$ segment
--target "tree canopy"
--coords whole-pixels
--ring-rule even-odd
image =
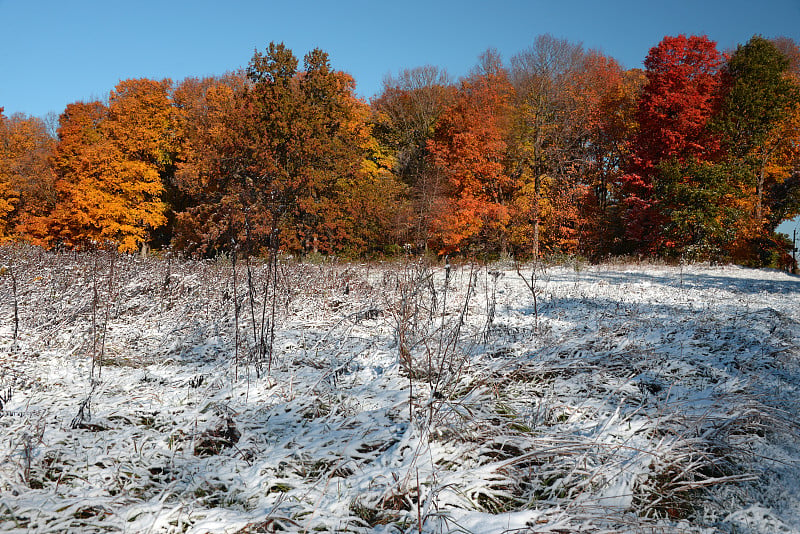
[[[432,64],[408,69],[386,78],[382,92],[368,103],[357,96],[353,77],[333,67],[327,52],[315,48],[300,58],[282,43],[273,42],[253,54],[245,68],[216,76],[179,80],[124,79],[102,100],[70,103],[60,116],[55,136],[41,118],[0,115],[0,241],[25,240],[48,247],[88,248],[112,246],[124,251],[170,246],[190,254],[213,255],[222,252],[367,255],[394,254],[403,249],[470,256],[582,254],[594,259],[615,253],[734,261],[752,265],[787,265],[789,245],[776,231],[779,224],[800,214],[800,49],[792,39],[755,36],[726,55],[707,36],[666,36],[648,52],[643,69],[625,69],[604,53],[544,34],[506,62],[492,49],[480,56],[473,71],[457,81]]]

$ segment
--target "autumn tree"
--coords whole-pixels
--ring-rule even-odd
[[[518,247],[530,239],[532,255],[539,257],[542,221],[553,213],[552,199],[557,195],[555,176],[565,158],[569,158],[568,131],[570,119],[567,99],[564,94],[567,82],[579,67],[583,47],[546,35],[538,36],[532,46],[511,58],[511,73],[516,92],[513,137],[515,171],[524,183],[521,196],[518,202],[522,219],[516,222],[515,227],[523,235],[516,239]]]
[[[174,141],[172,134],[172,108],[169,94],[171,82],[141,79],[121,81],[110,94],[108,107],[99,102],[70,104],[61,116],[55,162],[58,178],[56,185],[58,200],[51,218],[50,238],[55,242],[81,248],[111,242],[121,251],[134,251],[148,241],[151,231],[165,224],[165,214],[163,175],[172,160]]]
[[[730,85],[718,124],[723,134],[730,165],[735,169],[744,198],[747,212],[746,224],[738,252],[740,260],[768,262],[770,236],[780,222],[800,212],[800,206],[795,202],[797,185],[793,177],[800,165],[800,82],[789,70],[790,60],[769,40],[756,36],[744,45],[738,47],[727,63],[726,74]]]
[[[622,136],[627,134],[629,120],[620,118],[623,109],[633,93],[626,90],[622,70],[616,62],[595,51],[585,50],[583,46],[542,34],[528,48],[511,59],[511,75],[516,91],[515,111],[512,133],[512,166],[524,184],[517,202],[519,220],[515,221],[517,247],[538,255],[542,244],[549,251],[577,252],[580,233],[586,229],[588,204],[601,203],[604,209],[610,193],[610,182],[621,157]]]
[[[332,69],[327,54],[316,48],[304,56],[304,71],[297,75],[299,96],[297,109],[299,117],[292,119],[292,129],[300,139],[292,140],[293,155],[282,159],[285,169],[293,169],[294,176],[288,176],[290,216],[303,251],[360,253],[391,242],[390,221],[391,213],[399,193],[399,185],[389,171],[368,124],[369,107],[355,96],[355,82],[349,74]]]
[[[432,220],[436,215],[434,210],[444,193],[445,179],[434,163],[428,151],[428,141],[433,138],[438,121],[445,109],[451,105],[455,94],[455,88],[444,70],[429,65],[403,70],[396,76],[389,76],[384,80],[382,93],[371,102],[373,111],[374,135],[389,156],[393,157],[392,170],[408,188],[412,211],[404,240],[419,244],[427,244]]]
[[[761,203],[768,208],[762,208],[762,216],[766,221],[764,229],[767,233],[774,233],[779,225],[800,215],[800,105],[795,104],[777,125],[770,140],[773,152],[770,156],[770,160],[764,169],[764,196]]]
[[[86,204],[86,197],[90,197],[96,189],[102,185],[102,179],[98,170],[102,154],[103,135],[101,131],[101,124],[106,115],[106,107],[99,101],[86,103],[80,102],[68,104],[59,119],[58,140],[54,156],[54,166],[57,177],[56,184],[57,201],[54,209],[49,218],[47,232],[40,237],[49,245],[60,244],[70,247],[87,247],[92,239],[98,239],[102,230],[92,219]],[[102,207],[95,202],[95,213]]]
[[[39,222],[52,210],[55,200],[54,185],[55,177],[50,163],[55,141],[49,134],[45,123],[40,119],[19,114],[6,118],[0,109],[0,240],[17,239],[35,239]]]
[[[580,251],[589,257],[595,259],[618,253],[625,234],[623,211],[624,207],[620,201],[623,177],[632,157],[632,140],[638,129],[636,113],[640,93],[645,82],[644,72],[639,69],[622,71],[613,59],[603,58],[597,74],[601,79],[596,96],[591,118],[587,123],[590,127],[590,133],[586,147],[587,160],[585,167],[585,176],[587,192],[582,202],[584,213],[583,241]]]
[[[236,177],[248,166],[252,156],[248,148],[252,144],[248,140],[242,93],[247,82],[244,73],[232,73],[220,77],[190,78],[179,83],[174,93],[174,101],[181,141],[176,161],[176,169],[172,199],[172,210],[175,214],[173,244],[185,251],[209,255],[229,249],[232,241],[239,237],[233,227],[243,227],[240,204],[235,201],[234,186]]]
[[[348,74],[332,69],[327,54],[317,49],[306,54],[301,71],[296,57],[282,44],[271,43],[264,53],[256,51],[246,71],[247,81],[240,87],[216,84],[205,92],[205,113],[199,118],[198,127],[178,174],[181,188],[194,199],[179,218],[179,242],[194,242],[198,251],[208,253],[229,248],[232,243],[256,253],[280,241],[281,249],[294,252],[362,252],[391,238],[387,227],[393,200],[399,192],[368,126],[369,108],[354,96],[354,82]],[[200,229],[192,235],[192,222],[200,223]]]
[[[4,170],[0,170],[0,239],[5,240],[9,238],[9,214],[13,212],[17,197],[12,183],[5,168],[7,164],[5,162],[8,157],[9,151],[6,145],[6,120],[3,114],[4,108],[0,107],[0,161]]]
[[[711,120],[719,110],[721,99],[721,69],[725,61],[715,43],[704,36],[681,36],[666,37],[650,51],[644,63],[647,82],[643,89],[637,112],[639,130],[635,140],[634,153],[629,171],[622,179],[627,236],[630,252],[680,251],[704,241],[703,247],[717,240],[711,228],[698,228],[696,233],[687,235],[679,229],[686,226],[676,220],[689,209],[702,210],[708,206],[703,200],[709,195],[677,194],[681,189],[700,191],[710,187],[723,189],[707,192],[713,198],[723,198],[726,194],[727,183],[718,181],[706,182],[701,177],[707,173],[690,172],[701,168],[704,162],[711,163],[720,156],[720,139],[710,126]],[[691,207],[682,203],[695,198]],[[668,176],[667,185],[658,182]],[[704,216],[698,216],[693,220],[707,220]]]
[[[506,72],[497,53],[491,50],[482,55],[478,68],[461,82],[455,101],[443,114],[438,123],[434,138],[428,142],[428,149],[436,166],[443,172],[446,179],[446,197],[439,202],[432,228],[438,248],[443,252],[468,251],[469,247],[480,251],[505,249],[507,245],[507,226],[511,217],[510,202],[517,184],[506,171],[507,137],[513,91]]]
[[[154,231],[164,226],[166,222],[165,184],[172,171],[176,147],[174,111],[170,95],[172,84],[170,80],[160,80],[137,79],[120,82],[110,94],[107,119],[104,125],[105,136],[114,150],[119,162],[115,169],[117,176],[116,181],[121,190],[117,198],[120,208],[116,215],[121,250],[133,250],[150,240]]]
[[[285,225],[290,193],[284,186],[293,170],[286,167],[294,161],[291,156],[293,132],[291,126],[296,100],[298,61],[284,45],[271,43],[265,53],[256,52],[241,80],[217,79],[183,82],[175,95],[184,110],[181,114],[186,135],[177,174],[177,182],[181,193],[187,197],[186,207],[177,217],[175,244],[182,249],[207,255],[234,249],[255,254],[271,246],[276,228],[282,225],[283,239],[292,230]]]

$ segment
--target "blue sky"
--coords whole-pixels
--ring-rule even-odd
[[[353,74],[359,95],[368,98],[380,91],[383,78],[404,68],[430,64],[445,68],[454,78],[466,74],[475,64],[479,55],[489,47],[497,48],[506,60],[529,46],[537,35],[547,33],[603,51],[628,68],[640,67],[649,50],[666,35],[689,34],[708,35],[722,50],[731,49],[758,33],[766,37],[785,35],[800,42],[800,0],[621,0],[494,0],[313,1],[197,0],[86,1],[82,0],[0,0],[0,104],[8,115],[18,112],[38,116],[61,112],[69,102],[102,98],[122,79],[141,77],[179,80],[186,77],[219,74],[245,66],[256,49],[263,50],[270,41],[283,41],[299,58],[316,46],[329,53],[334,67]],[[781,229],[789,234],[798,222],[783,225]]]
[[[800,0],[720,1],[579,0],[413,1],[380,2],[342,0],[328,2],[306,1],[167,1],[0,0],[0,103],[7,115],[17,112],[40,116],[50,112],[60,113],[69,102],[103,97],[121,79],[140,77],[181,79],[190,76],[218,74],[246,65],[256,47],[261,51],[272,40],[285,42],[299,58],[315,46],[328,52],[335,67],[354,75],[359,95],[369,98],[380,90],[383,77],[407,67],[431,64],[443,67],[456,77],[465,74],[488,47],[497,48],[506,59],[528,47],[537,35],[547,33],[602,50],[628,67],[640,66],[649,49],[665,35],[706,34],[725,50],[759,33],[767,37],[785,35],[800,41]]]

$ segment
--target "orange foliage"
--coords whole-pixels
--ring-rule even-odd
[[[40,119],[18,115],[7,118],[0,113],[0,241],[14,239],[30,239],[30,234],[38,219],[46,214],[52,207],[54,200],[54,175],[49,161],[54,145],[54,141],[47,132],[46,126]]]
[[[161,174],[171,160],[173,119],[169,93],[170,81],[124,80],[110,94],[108,108],[99,102],[70,104],[60,118],[59,141],[54,162],[59,179],[56,184],[58,200],[49,222],[50,230],[45,239],[51,243],[81,248],[112,243],[121,251],[134,251],[148,240],[150,231],[165,224],[165,205],[162,200],[164,190]]]
[[[650,51],[643,70],[624,71],[611,57],[545,34],[512,60],[507,72],[495,51],[484,54],[477,69],[455,87],[444,71],[427,65],[386,80],[384,90],[369,106],[355,95],[354,78],[331,67],[327,53],[315,48],[300,61],[282,44],[271,43],[265,53],[255,52],[246,70],[217,77],[185,80],[173,89],[170,80],[123,80],[110,92],[108,102],[71,103],[61,116],[56,141],[40,119],[0,115],[0,241],[24,239],[47,246],[83,248],[112,245],[122,251],[171,243],[184,250],[208,255],[233,250],[259,253],[276,247],[292,253],[316,252],[357,255],[412,241],[446,253],[582,253],[594,258],[616,253],[673,253],[689,246],[756,257],[779,222],[800,214],[800,52],[793,40],[777,39],[768,48],[760,38],[726,59],[706,37],[668,37]],[[758,73],[771,62],[741,54],[775,54],[775,46],[789,59],[780,84]],[[768,99],[764,87],[778,92]]]
[[[507,225],[510,219],[509,202],[517,182],[505,172],[506,140],[513,89],[496,55],[490,52],[482,56],[483,64],[479,70],[462,82],[454,104],[445,111],[438,125],[434,139],[427,144],[436,165],[444,172],[448,182],[447,197],[439,201],[432,227],[437,246],[441,252],[457,251],[470,244],[496,248],[505,246]]]
[[[413,242],[419,247],[428,242],[432,221],[437,215],[444,192],[444,180],[441,173],[435,167],[428,151],[428,141],[433,137],[437,123],[444,110],[452,104],[456,90],[444,70],[431,65],[403,70],[396,76],[385,79],[382,93],[372,101],[375,136],[391,156],[390,167],[395,175],[407,186],[409,198],[396,210],[401,213],[397,226],[402,234],[402,243]]]
[[[256,52],[247,71],[248,84],[212,83],[198,93],[203,110],[186,122],[188,132],[176,181],[187,198],[187,209],[178,216],[176,244],[205,255],[234,247],[257,253],[274,246],[290,252],[360,253],[391,241],[392,201],[399,195],[400,185],[387,170],[388,165],[373,138],[368,124],[369,108],[354,95],[354,81],[348,74],[331,69],[327,54],[317,49],[306,55],[302,72],[295,57],[284,45],[271,43],[264,54]],[[180,100],[191,95],[182,91]]]
[[[541,251],[574,253],[593,245],[605,239],[607,225],[596,221],[609,218],[608,206],[625,152],[625,140],[631,129],[634,98],[621,68],[614,60],[565,40],[544,35],[537,38],[530,48],[512,58],[512,75],[517,92],[514,113],[511,165],[523,184],[514,200],[516,206],[512,244],[517,252],[537,254]]]

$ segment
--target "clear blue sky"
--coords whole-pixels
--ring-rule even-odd
[[[50,111],[60,113],[69,102],[103,97],[121,79],[140,77],[181,79],[190,76],[218,74],[246,65],[255,49],[263,50],[271,40],[285,42],[300,58],[314,46],[329,52],[334,66],[355,76],[359,95],[369,98],[379,91],[385,74],[428,63],[443,67],[456,77],[465,74],[488,47],[498,48],[505,60],[529,46],[537,35],[547,33],[602,50],[628,67],[638,67],[650,49],[665,35],[704,34],[717,41],[721,49],[731,48],[758,33],[767,37],[785,35],[800,41],[800,0],[685,0],[673,1],[625,0],[617,2],[598,0],[507,0],[291,1],[169,1],[0,0],[0,103],[8,114],[20,112],[41,117]]]
[[[359,94],[367,99],[380,91],[383,78],[404,68],[430,64],[443,67],[455,77],[467,74],[487,47],[497,48],[505,60],[529,46],[537,35],[547,33],[603,51],[628,68],[640,67],[649,50],[666,35],[689,34],[708,35],[722,50],[731,49],[758,33],[766,37],[785,35],[800,42],[800,0],[629,0],[615,1],[593,0],[399,0],[263,1],[149,0],[107,1],[63,0],[0,0],[0,104],[8,115],[18,112],[38,116],[61,112],[69,102],[104,97],[121,79],[140,77],[177,79],[223,73],[246,65],[255,49],[263,50],[270,41],[283,41],[299,58],[316,46],[329,53],[334,67],[353,74]],[[780,228],[790,234],[797,221]]]

